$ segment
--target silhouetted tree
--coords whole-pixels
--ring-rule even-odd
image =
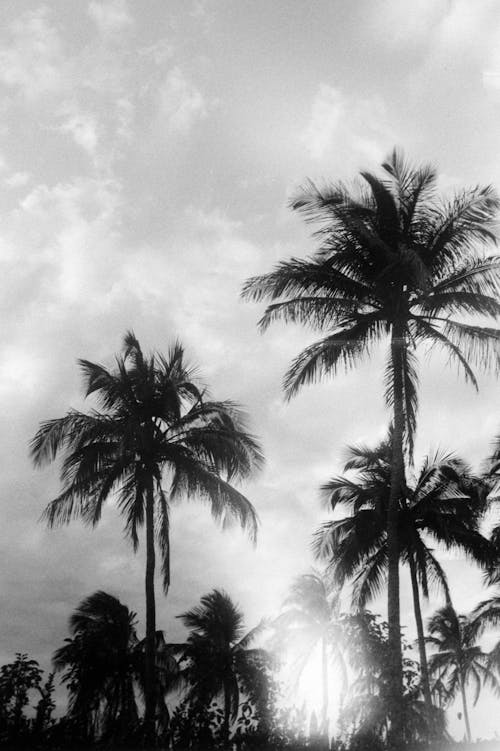
[[[439,454],[425,458],[420,471],[411,486],[405,483],[399,500],[398,535],[401,562],[407,564],[410,571],[422,677],[422,687],[428,710],[432,714],[432,702],[426,655],[419,588],[428,599],[430,582],[436,583],[448,598],[448,587],[445,573],[425,538],[430,538],[446,549],[459,549],[484,566],[488,565],[495,555],[494,548],[480,532],[480,524],[486,503],[487,486],[472,474],[466,463],[450,454]],[[362,608],[380,592],[386,580],[388,563],[386,519],[390,493],[392,442],[390,437],[373,448],[362,446],[348,448],[348,459],[343,470],[351,475],[333,478],[321,488],[323,496],[334,512],[342,506],[352,512],[349,516],[324,523],[316,534],[315,545],[316,555],[330,562],[328,570],[337,584],[341,586],[349,579],[354,581],[353,608]]]
[[[44,465],[63,454],[61,477],[63,491],[46,507],[45,518],[50,526],[67,523],[76,516],[95,527],[100,518],[103,503],[112,495],[117,497],[119,509],[125,518],[125,529],[136,550],[139,541],[138,530],[144,524],[146,529],[146,578],[145,731],[148,742],[153,743],[157,698],[155,694],[155,648],[156,618],[154,585],[155,563],[155,536],[162,558],[163,585],[166,593],[170,581],[169,502],[182,497],[197,498],[208,502],[216,520],[236,519],[255,538],[257,525],[256,514],[250,502],[229,483],[246,476],[261,463],[262,457],[257,443],[244,429],[241,412],[233,403],[210,401],[196,381],[193,370],[186,363],[182,346],[175,342],[166,355],[155,354],[145,357],[135,336],[129,332],[125,337],[123,356],[118,357],[114,372],[85,360],[80,360],[87,396],[95,396],[101,409],[88,414],[72,410],[65,417],[43,422],[31,444],[35,465]]]
[[[231,722],[237,718],[241,693],[258,705],[266,701],[267,683],[266,673],[270,663],[270,655],[263,649],[249,646],[262,631],[262,623],[244,635],[243,615],[225,592],[214,590],[201,598],[200,605],[178,616],[190,631],[186,643],[168,645],[180,657],[181,673],[188,687],[186,696],[189,702],[199,702],[206,708],[214,698],[223,697],[223,717],[221,729],[222,740],[226,746],[229,742]]]
[[[83,737],[92,740],[104,736],[124,737],[138,722],[138,711],[134,690],[134,682],[138,671],[139,657],[137,649],[139,641],[136,632],[136,614],[132,612],[115,597],[102,591],[98,591],[83,600],[71,616],[69,625],[72,636],[65,640],[65,644],[54,653],[53,662],[57,671],[63,671],[63,680],[67,685],[69,692],[68,717],[79,729]]]
[[[428,348],[438,348],[459,365],[468,381],[477,386],[472,366],[497,368],[500,351],[499,329],[470,325],[471,316],[497,318],[500,314],[499,290],[500,258],[482,256],[478,246],[493,239],[494,219],[500,203],[490,186],[459,192],[451,201],[439,200],[436,194],[437,174],[431,166],[411,167],[395,150],[383,165],[383,177],[362,171],[362,186],[352,193],[342,184],[319,187],[310,181],[290,206],[318,225],[319,248],[311,258],[282,261],[271,273],[248,280],[242,292],[247,299],[272,301],[260,322],[263,329],[277,319],[304,324],[327,333],[323,338],[305,349],[292,364],[285,378],[286,396],[291,397],[306,383],[354,366],[381,340],[390,340],[386,371],[386,400],[392,409],[394,425],[390,496],[387,511],[389,659],[392,678],[392,748],[400,747],[402,732],[402,659],[400,642],[398,504],[404,483],[404,444],[411,455],[417,408],[417,380],[415,350],[424,342]],[[467,323],[457,320],[459,314],[467,315]]]
[[[430,656],[429,667],[432,675],[445,686],[447,702],[452,701],[460,691],[466,732],[466,740],[470,743],[472,739],[466,689],[468,683],[472,683],[475,688],[474,704],[478,699],[481,687],[484,682],[496,685],[488,664],[488,656],[476,642],[477,630],[467,616],[457,614],[450,602],[444,607],[435,612],[428,622],[429,635],[425,640],[437,650]]]

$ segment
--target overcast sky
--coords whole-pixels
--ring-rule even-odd
[[[164,350],[178,336],[217,398],[236,399],[248,408],[253,432],[261,438],[267,458],[266,469],[244,489],[260,514],[261,530],[255,550],[238,530],[219,532],[202,505],[179,505],[172,512],[172,587],[167,601],[158,593],[158,624],[174,637],[181,633],[175,617],[215,586],[224,587],[243,608],[249,627],[263,616],[275,614],[292,578],[311,567],[310,534],[327,515],[318,501],[318,486],[341,469],[344,445],[358,441],[374,442],[383,436],[388,418],[383,401],[382,356],[376,355],[352,375],[305,389],[290,405],[283,402],[280,383],[289,361],[315,335],[278,324],[262,336],[255,325],[263,308],[238,299],[243,280],[290,256],[314,251],[309,228],[286,208],[289,197],[306,178],[352,178],[359,169],[375,167],[395,144],[404,148],[411,160],[437,164],[443,189],[488,183],[500,186],[500,10],[497,0],[317,0],[307,3],[295,0],[57,0],[2,0],[0,7],[0,247],[2,310],[0,378],[1,438],[1,663],[23,650],[46,664],[67,633],[67,617],[84,596],[103,588],[136,610],[143,625],[143,557],[132,553],[116,511],[110,506],[96,531],[77,524],[48,532],[38,518],[59,487],[56,467],[36,472],[29,463],[28,444],[41,421],[82,406],[78,357],[111,365],[126,330],[132,327],[145,349]],[[458,452],[479,466],[500,427],[499,390],[494,379],[482,378],[479,396],[440,361],[422,356],[418,456],[439,445]],[[480,576],[459,559],[446,560],[458,609],[468,610],[482,597]],[[403,619],[414,633],[407,581],[403,579]],[[486,735],[486,712],[477,709],[472,719]],[[442,603],[437,599],[425,608],[427,614]]]

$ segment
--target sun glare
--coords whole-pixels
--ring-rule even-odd
[[[302,649],[290,651],[284,660],[280,675],[284,688],[283,702],[284,706],[294,706],[299,709],[304,708],[307,720],[306,728],[308,732],[313,712],[319,725],[321,720],[323,704],[322,653],[320,641],[312,649],[305,642]],[[338,718],[342,687],[342,680],[340,669],[329,659],[328,666],[328,705],[329,732],[334,731]],[[299,652],[301,657],[296,657]]]

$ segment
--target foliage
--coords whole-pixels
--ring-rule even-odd
[[[52,716],[55,706],[53,698],[54,687],[52,674],[43,682],[43,672],[36,660],[29,659],[27,654],[16,653],[14,662],[4,665],[0,669],[0,745],[13,745],[32,744],[42,740],[52,725]],[[34,712],[34,717],[25,713],[30,710],[30,699],[34,692],[40,697],[35,706],[31,708]]]
[[[94,397],[100,409],[87,413],[72,410],[65,416],[42,423],[30,446],[35,465],[44,465],[62,454],[61,477],[62,491],[46,508],[45,517],[49,525],[64,524],[76,517],[93,526],[99,522],[104,502],[113,496],[125,520],[125,531],[136,551],[139,543],[139,530],[144,524],[146,531],[146,638],[144,654],[145,732],[149,742],[154,742],[156,711],[156,669],[155,544],[159,548],[165,593],[170,585],[170,503],[180,498],[197,498],[208,503],[215,519],[223,524],[234,519],[255,538],[258,521],[253,506],[231,483],[250,474],[262,461],[261,451],[255,439],[246,432],[242,412],[234,403],[210,401],[186,360],[182,346],[176,341],[165,358],[161,353],[145,357],[136,336],[131,331],[125,336],[122,356],[117,358],[114,372],[86,360],[80,361],[87,397]]]
[[[266,720],[271,662],[271,656],[263,649],[250,646],[262,630],[263,623],[244,635],[242,614],[226,593],[214,590],[201,598],[200,605],[178,616],[190,631],[186,642],[181,644],[170,644],[169,648],[180,657],[180,677],[188,687],[186,697],[188,703],[207,707],[211,701],[219,697],[223,702],[223,719],[221,733],[226,742],[229,738],[231,724],[236,721],[240,704],[240,695],[244,695],[247,704],[252,703],[262,722]]]
[[[499,319],[500,258],[483,254],[479,246],[495,240],[495,219],[500,203],[491,186],[457,193],[451,201],[437,199],[437,174],[431,166],[413,167],[395,150],[382,165],[382,176],[362,171],[361,184],[350,190],[340,183],[319,187],[310,181],[290,205],[317,226],[318,249],[311,258],[282,261],[270,273],[248,280],[242,292],[246,298],[269,303],[260,322],[263,329],[276,320],[304,324],[318,331],[322,338],[307,347],[293,361],[283,381],[287,397],[293,397],[305,384],[352,369],[381,342],[389,343],[385,372],[385,400],[392,413],[394,429],[392,445],[391,490],[387,513],[388,613],[392,683],[391,745],[394,750],[402,741],[402,659],[400,634],[397,502],[404,479],[404,447],[412,460],[418,400],[416,349],[424,343],[428,349],[441,350],[477,388],[474,367],[498,371],[500,362],[500,332],[497,328],[472,325],[469,319]]]
[[[90,741],[101,740],[124,741],[136,732],[140,724],[136,693],[144,691],[144,642],[139,641],[136,632],[136,615],[112,595],[99,591],[83,600],[70,618],[70,628],[72,637],[65,640],[65,645],[56,651],[53,658],[56,669],[63,672],[63,681],[69,689],[68,718],[72,725],[72,732],[75,737]],[[157,707],[159,728],[165,732],[168,725],[168,711],[163,700],[177,671],[176,661],[169,654],[159,632],[156,647],[157,669],[156,673],[158,698]]]
[[[390,713],[390,673],[388,669],[389,644],[388,639],[388,624],[366,610],[353,615],[344,615],[342,619],[346,642],[349,646],[347,654],[350,665],[354,673],[342,712],[341,723],[345,733],[351,742],[359,743],[357,739],[363,739],[375,737],[382,741],[386,738]],[[421,698],[419,665],[411,656],[411,647],[403,638],[403,698],[405,737],[407,743],[427,739],[431,726],[437,735],[444,732],[444,714],[437,709],[431,716]]]
[[[446,575],[426,540],[426,536],[447,549],[458,548],[486,568],[495,556],[495,549],[480,532],[480,525],[486,505],[487,485],[473,474],[465,462],[452,454],[437,453],[426,458],[413,482],[406,483],[399,497],[398,534],[401,560],[405,563],[415,562],[418,580],[424,596],[428,597],[430,583],[438,585],[447,596],[448,591]],[[348,447],[344,470],[346,475],[333,478],[321,488],[324,501],[335,511],[341,508],[351,512],[349,516],[324,523],[315,534],[315,555],[327,560],[330,574],[337,584],[343,585],[347,579],[354,579],[353,608],[364,607],[370,599],[380,593],[387,574],[387,531],[386,522],[390,491],[392,441],[390,436],[373,448],[362,446]]]

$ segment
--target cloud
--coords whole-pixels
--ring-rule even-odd
[[[104,0],[100,2],[93,0],[89,3],[88,10],[88,14],[102,34],[111,34],[120,33],[129,28],[133,25],[133,18],[129,11],[126,0]]]
[[[21,188],[25,186],[29,182],[31,178],[29,173],[25,171],[18,171],[5,178],[4,183],[10,188]]]
[[[188,133],[196,122],[207,117],[207,105],[203,96],[193,83],[188,80],[180,68],[175,66],[168,74],[159,92],[159,112],[160,120],[166,124],[168,129],[180,133]]]
[[[427,45],[431,39],[433,30],[437,27],[445,15],[449,6],[448,0],[415,0],[410,3],[406,3],[399,0],[379,0],[376,5],[371,3],[366,4],[363,10],[366,14],[365,23],[373,36],[381,46],[385,46],[391,49],[405,47],[406,49],[420,45]]]
[[[312,109],[310,120],[301,138],[302,142],[313,159],[321,159],[332,143],[342,117],[345,113],[345,101],[339,90],[326,84],[320,84],[319,89],[313,100]]]
[[[91,114],[82,113],[74,113],[64,121],[60,128],[60,131],[68,133],[72,136],[76,144],[89,154],[92,159],[95,159],[98,143],[97,121],[95,116]]]
[[[57,30],[49,22],[49,12],[45,7],[22,15],[7,27],[8,42],[0,46],[0,80],[9,87],[16,88],[29,100],[35,100],[48,93],[54,93],[60,89],[64,81],[65,69],[61,42]]]
[[[346,95],[341,89],[322,82],[318,87],[313,99],[308,123],[299,135],[299,140],[313,161],[330,159],[337,154],[341,156],[343,162],[363,158],[364,162],[379,163],[381,159],[397,139],[393,127],[390,123],[383,100],[375,96],[366,99]]]

